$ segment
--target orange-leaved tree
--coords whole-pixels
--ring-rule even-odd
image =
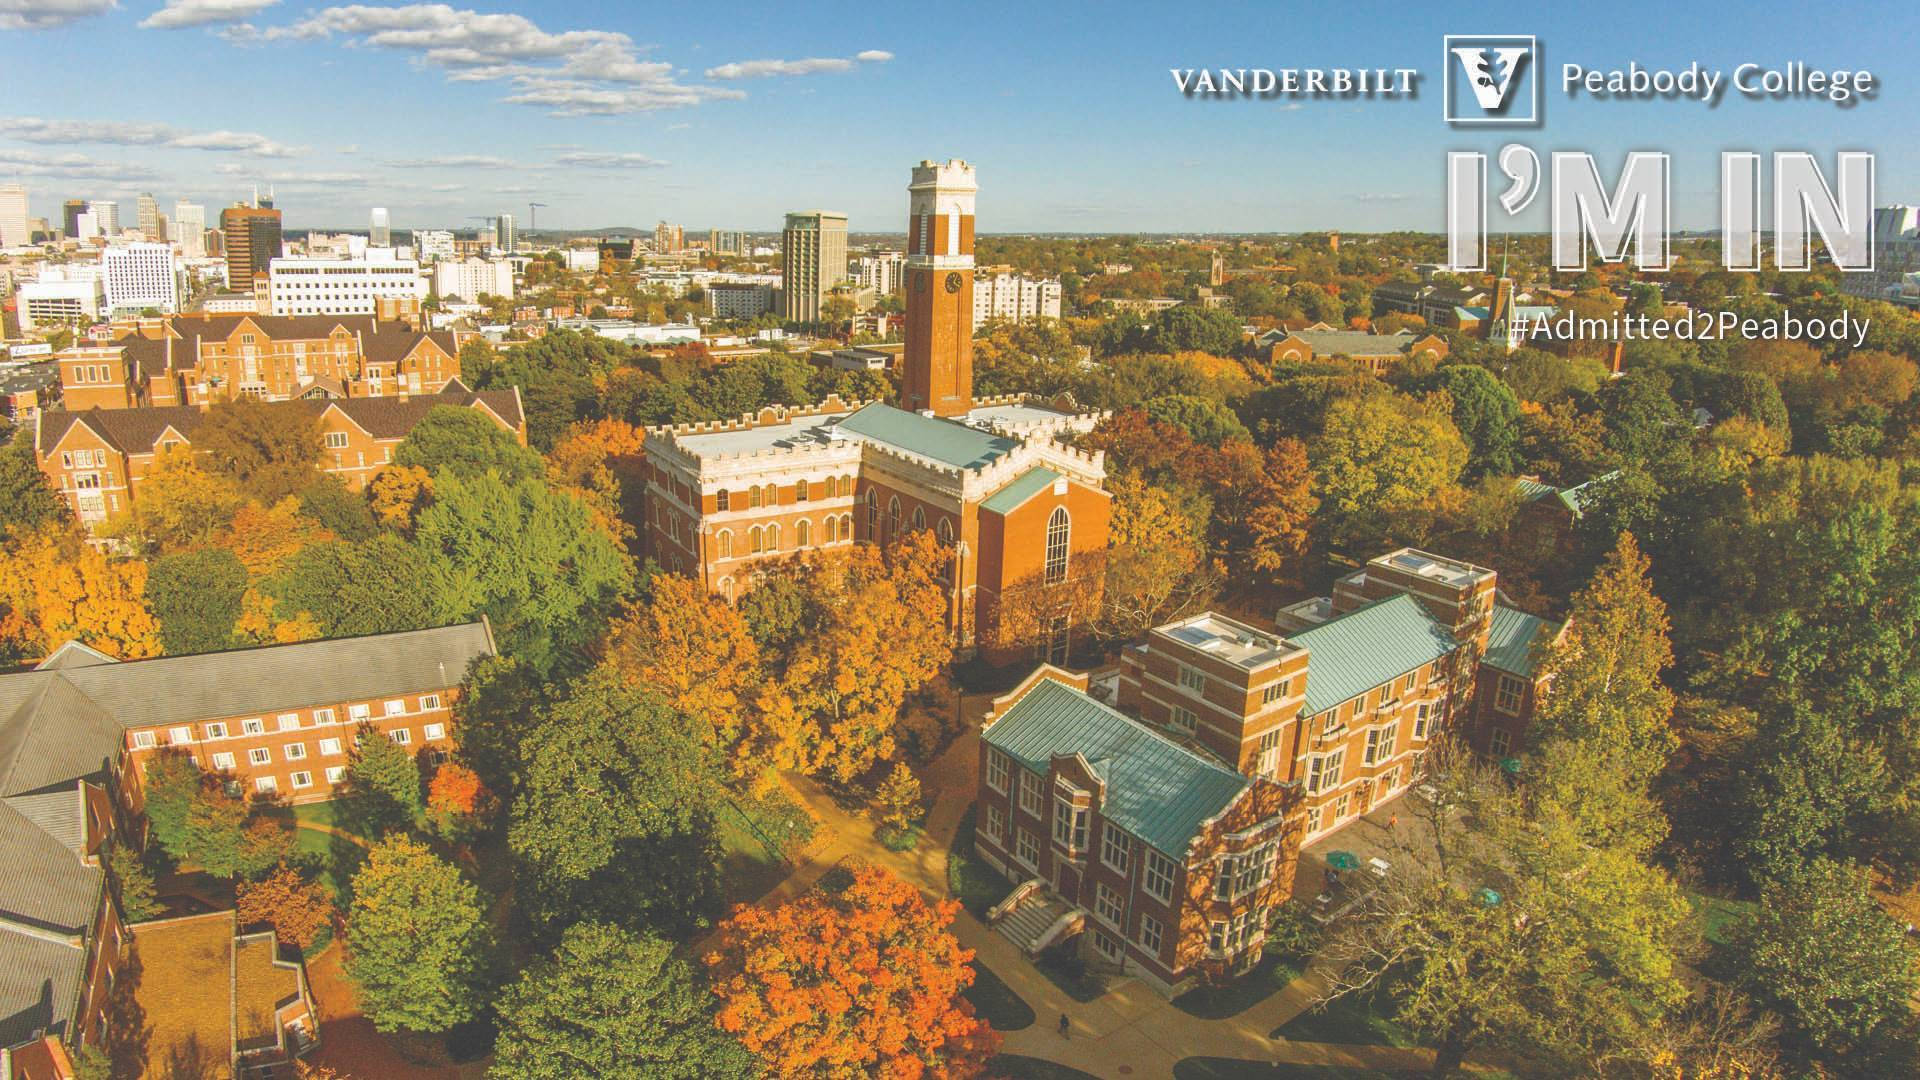
[[[642,451],[646,430],[621,420],[611,418],[574,423],[546,456],[549,482],[580,495],[606,530],[624,545],[630,546],[636,534],[631,523],[641,520],[641,495],[644,489],[645,460]]]
[[[661,694],[672,708],[698,721],[703,740],[723,753],[732,754],[741,740],[745,711],[761,680],[759,650],[745,620],[733,606],[711,593],[698,580],[678,575],[662,575],[655,579],[650,602],[636,608],[613,629],[608,658],[611,667],[630,684],[644,686]],[[750,758],[736,758],[736,771],[746,774]]]
[[[325,891],[317,882],[308,880],[283,861],[274,870],[258,881],[240,881],[236,887],[236,910],[241,926],[271,925],[280,943],[303,949],[313,944],[319,933],[330,924],[335,910]]]
[[[948,931],[959,905],[949,899],[929,905],[917,888],[876,866],[863,866],[841,893],[817,890],[773,908],[740,906],[721,926],[706,961],[721,1004],[714,1021],[759,1057],[774,1077],[856,1076],[905,1079],[980,1076],[999,1039],[960,994],[973,981],[972,954]]]
[[[19,537],[10,548],[0,549],[0,646],[40,655],[74,639],[123,660],[158,656],[162,650],[158,622],[144,602],[148,566],[140,560],[112,558],[68,528],[52,525]]]

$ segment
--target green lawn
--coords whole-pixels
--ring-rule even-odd
[[[1253,970],[1229,982],[1214,986],[1200,986],[1173,999],[1172,1004],[1177,1008],[1197,1018],[1213,1020],[1229,1018],[1243,1012],[1276,993],[1302,974],[1301,969],[1273,954],[1267,954]]]
[[[1271,1035],[1295,1041],[1387,1046],[1409,1048],[1422,1045],[1414,1035],[1395,1021],[1391,1004],[1383,992],[1348,994],[1329,1003],[1321,1010],[1308,1010],[1274,1031]]]
[[[973,1006],[976,1014],[983,1018],[997,1031],[1015,1031],[1031,1026],[1035,1020],[1034,1010],[992,971],[977,961],[972,964],[976,979],[962,994]]]
[[[722,849],[721,874],[722,897],[727,904],[756,902],[789,874],[793,866],[788,856],[799,851],[812,836],[813,823],[804,810],[779,791],[757,800],[723,800],[715,817],[718,836]]]

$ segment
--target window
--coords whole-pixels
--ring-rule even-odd
[[[853,518],[851,514],[843,514],[840,518],[840,539],[843,541],[852,541],[854,537],[853,530]]]
[[[346,432],[327,432],[325,438],[325,444],[328,449],[344,449],[348,447],[348,436]]]
[[[1509,753],[1511,746],[1511,734],[1503,729],[1495,729],[1490,733],[1489,746],[1491,754],[1496,757],[1504,757]]]
[[[1140,920],[1138,935],[1137,939],[1144,948],[1157,956],[1161,950],[1163,939],[1163,926],[1158,920],[1150,916],[1143,915]]]
[[[1016,829],[1015,855],[1018,860],[1030,867],[1037,868],[1038,844],[1034,833],[1025,829]]]
[[[755,487],[748,490],[748,504],[750,508],[755,508],[761,506],[761,492],[759,488]]]
[[[333,766],[326,768],[325,773],[328,784],[338,784],[343,782],[345,774],[345,766]]]
[[[831,544],[837,540],[837,519],[832,515],[828,515],[824,520],[824,543]]]
[[[988,753],[986,780],[989,787],[996,791],[1004,794],[1008,790],[1009,770],[1008,759],[1001,751],[990,749]]]
[[[1420,703],[1417,707],[1415,720],[1412,731],[1413,738],[1420,739],[1427,737],[1432,707],[1430,703]]]
[[[1264,688],[1261,695],[1261,703],[1263,707],[1274,703],[1282,699],[1287,691],[1288,681],[1283,679]]]
[[[1095,912],[1101,920],[1112,926],[1118,927],[1123,924],[1124,913],[1121,896],[1105,884],[1100,884],[1096,886]]]
[[[282,751],[286,759],[291,761],[304,759],[307,755],[306,744],[298,742],[287,744]]]
[[[1222,856],[1219,870],[1215,878],[1214,898],[1218,900],[1231,900],[1244,896],[1270,882],[1276,847],[1272,840],[1244,852]]]
[[[717,535],[717,545],[718,557],[724,559],[732,557],[732,534],[730,530],[720,530]]]
[[[912,527],[916,532],[925,528],[925,516],[923,508],[915,506],[912,516]]]
[[[764,499],[765,505],[774,506],[779,504],[777,485],[769,484],[765,486]]]
[[[254,778],[255,791],[262,793],[271,793],[277,791],[277,782],[275,777],[270,775]]]
[[[1021,810],[1035,817],[1040,815],[1042,804],[1041,777],[1022,769],[1019,801]]]
[[[1348,817],[1352,803],[1352,791],[1347,791],[1340,794],[1336,799],[1333,805],[1333,816],[1336,823],[1344,820]]]
[[[1070,518],[1065,507],[1056,507],[1050,517],[1046,532],[1044,580],[1047,584],[1058,584],[1067,578],[1068,557],[1070,534]]]
[[[248,753],[250,764],[260,766],[271,764],[272,757],[270,748],[252,748]]]
[[[1344,748],[1331,753],[1310,758],[1307,785],[1308,794],[1316,794],[1337,786],[1342,780],[1344,768]]]
[[[796,525],[796,547],[806,548],[811,542],[811,534],[810,522],[802,518]]]
[[[1145,849],[1143,887],[1148,894],[1164,902],[1170,901],[1172,897],[1176,867],[1174,861],[1154,849]]]
[[[212,755],[211,760],[214,769],[218,771],[232,771],[235,766],[235,758],[232,752],[220,752]]]
[[[155,733],[149,731],[138,731],[133,734],[133,744],[136,749],[147,749],[155,747],[156,743]]]
[[[1443,661],[1437,659],[1429,666],[1428,676],[1430,682],[1436,682],[1442,678],[1443,670]]]
[[[991,805],[988,809],[987,822],[987,835],[997,842],[1003,842],[1005,838],[1006,820],[1006,812],[1000,807]]]
[[[1096,929],[1093,934],[1095,946],[1102,957],[1112,962],[1119,962],[1122,957],[1122,944],[1121,940],[1101,930]]]
[[[335,722],[335,717],[334,710],[330,708],[320,708],[313,711],[315,725],[327,724],[331,724]]]
[[[1257,755],[1254,769],[1255,773],[1260,775],[1277,776],[1279,761],[1278,751],[1281,732],[1281,728],[1274,728],[1261,733],[1256,744]]]
[[[259,718],[250,718],[242,721],[242,730],[245,735],[259,735],[265,733],[264,722]]]
[[[1364,764],[1369,765],[1377,764],[1391,756],[1397,739],[1397,724],[1390,724],[1383,727],[1368,730],[1363,757]]]
[[[763,550],[764,542],[764,529],[759,526],[754,526],[749,531],[749,546],[751,553],[759,553]]]
[[[1511,715],[1517,714],[1520,710],[1526,684],[1520,679],[1510,675],[1502,674],[1497,681],[1494,706],[1497,711]]]
[[[356,704],[348,707],[350,721],[357,723],[363,723],[369,720],[371,714],[369,704]]]
[[[293,787],[297,789],[307,788],[312,786],[312,774],[307,771],[296,771],[291,774],[291,782]]]
[[[870,535],[878,526],[878,508],[877,493],[875,489],[869,488],[866,493],[867,522]]]
[[[936,528],[936,534],[939,541],[944,545],[951,545],[954,541],[954,532],[951,519],[943,516],[939,521]]]
[[[341,739],[336,738],[320,739],[319,746],[319,751],[322,756],[338,756],[342,751]]]
[[[1192,733],[1197,729],[1198,715],[1190,710],[1177,705],[1171,707],[1171,726],[1186,733]]]
[[[1087,847],[1089,824],[1089,808],[1075,806],[1065,794],[1057,794],[1053,827],[1053,840],[1074,852],[1082,851]]]
[[[404,701],[399,699],[391,699],[384,702],[384,714],[388,717],[402,716],[406,713]]]
[[[1323,807],[1315,806],[1308,810],[1305,821],[1305,833],[1311,835],[1321,831],[1323,820]]]
[[[213,722],[205,725],[206,734],[206,738],[210,739],[219,739],[227,737],[227,725],[223,722]]]
[[[390,739],[397,745],[408,745],[411,741],[410,731],[405,728],[396,728],[389,735]]]
[[[422,711],[427,711],[438,710],[441,706],[441,701],[438,695],[423,695],[418,700],[418,708]]]
[[[725,511],[729,510],[729,492],[723,489],[716,492],[716,511]]]
[[[300,726],[300,719],[297,713],[280,714],[277,720],[277,726],[279,730],[284,731],[297,730]]]
[[[1203,693],[1206,685],[1206,674],[1199,669],[1186,665],[1181,665],[1178,677],[1179,685],[1189,692],[1197,695]]]
[[[776,523],[766,527],[766,551],[771,552],[777,552],[780,548],[780,526]]]
[[[795,502],[801,502],[808,501],[809,495],[809,488],[807,480],[801,479],[796,482],[795,489]]]
[[[1237,953],[1246,947],[1264,923],[1264,909],[1250,909],[1240,913],[1229,920],[1213,920],[1209,926],[1209,949],[1216,954],[1231,955]]]
[[[889,498],[888,509],[888,530],[889,536],[897,535],[901,525],[901,504],[898,496]]]
[[[445,734],[445,729],[443,724],[437,723],[432,723],[423,726],[423,738],[429,740],[435,740],[444,738]]]
[[[1106,865],[1123,874],[1127,873],[1129,867],[1131,850],[1130,842],[1126,834],[1109,822],[1103,824],[1101,858]]]

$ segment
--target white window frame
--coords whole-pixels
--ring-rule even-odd
[[[1507,756],[1511,748],[1511,733],[1503,728],[1494,728],[1489,734],[1489,750],[1491,755],[1495,757],[1502,757]]]
[[[248,751],[250,765],[261,766],[272,764],[272,754],[270,748],[262,747],[256,747]]]
[[[228,736],[227,726],[225,722],[210,722],[205,725],[205,736],[207,740],[223,739]]]
[[[302,724],[298,713],[285,713],[279,715],[277,719],[278,730],[285,731],[298,730]]]
[[[1102,823],[1101,861],[1110,868],[1123,875],[1128,874],[1131,863],[1131,839],[1110,821]]]
[[[1169,726],[1181,732],[1191,734],[1197,730],[1199,718],[1197,713],[1180,705],[1170,705]]]
[[[1136,940],[1145,949],[1156,957],[1160,954],[1164,940],[1164,926],[1156,917],[1143,914],[1140,919]]]
[[[307,756],[307,749],[305,744],[300,742],[294,742],[283,745],[283,754],[286,760],[291,761],[304,760]]]
[[[321,756],[339,756],[342,752],[342,744],[339,738],[326,738],[319,741],[319,752]]]
[[[330,785],[338,784],[343,782],[345,777],[345,766],[330,766],[325,769],[325,775],[327,780]]]
[[[424,725],[422,733],[425,740],[433,740],[445,738],[445,725],[440,723],[431,723]]]
[[[1010,775],[1010,765],[1006,755],[998,749],[989,748],[988,753],[986,773],[986,783],[991,790],[1003,794],[1007,794]]]
[[[254,778],[254,787],[256,792],[265,793],[277,792],[277,779],[270,774]]]
[[[1007,817],[1006,812],[1002,807],[995,805],[989,805],[986,824],[987,835],[996,842],[1004,843],[1006,839],[1006,831]]]
[[[1518,715],[1523,704],[1526,685],[1524,679],[1502,672],[1496,682],[1494,700],[1494,710],[1507,715]]]
[[[429,694],[418,697],[418,711],[438,711],[442,706],[440,696],[436,694]]]
[[[1021,778],[1019,797],[1019,805],[1021,810],[1036,818],[1041,817],[1044,806],[1044,793],[1041,777],[1023,768],[1020,773]]]
[[[397,745],[405,746],[411,744],[411,733],[409,729],[403,727],[395,729],[388,733],[389,739]]]
[[[1175,882],[1178,872],[1178,866],[1175,861],[1148,845],[1144,850],[1142,883],[1143,891],[1163,903],[1171,903]]]
[[[244,735],[263,735],[265,731],[263,720],[259,718],[250,718],[242,721],[242,729]]]
[[[291,773],[291,786],[297,789],[312,787],[312,772],[303,770]]]
[[[1120,894],[1105,883],[1096,883],[1094,914],[1107,925],[1119,930],[1124,924],[1125,910],[1124,899]]]
[[[1029,868],[1037,868],[1038,864],[1039,843],[1036,835],[1033,831],[1015,826],[1014,858]]]
[[[1341,747],[1332,751],[1310,757],[1308,767],[1307,794],[1319,794],[1338,786],[1344,780],[1344,768],[1345,748]]]
[[[1062,791],[1056,791],[1052,834],[1054,842],[1074,854],[1086,850],[1089,838],[1090,820],[1090,807],[1073,805],[1068,795]]]
[[[133,746],[137,749],[153,749],[157,744],[155,733],[151,731],[137,731],[132,734]]]
[[[389,699],[383,703],[383,714],[386,718],[407,715],[404,699]]]
[[[371,704],[361,703],[348,706],[349,721],[356,723],[363,723],[371,719]]]
[[[313,717],[316,725],[331,724],[335,722],[335,714],[333,708],[317,708],[313,710]]]
[[[1206,673],[1197,667],[1181,663],[1178,674],[1178,683],[1182,690],[1196,696],[1203,696],[1207,680]]]
[[[169,745],[182,745],[194,742],[193,729],[189,726],[183,725],[169,728]]]
[[[211,764],[216,771],[233,771],[235,767],[235,755],[230,752],[219,752],[211,755]]]

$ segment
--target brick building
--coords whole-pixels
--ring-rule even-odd
[[[1090,429],[1099,418],[1067,403],[1022,397],[976,400],[971,392],[974,169],[962,162],[923,163],[914,170],[905,281],[907,303],[901,404],[825,402],[805,408],[774,407],[736,420],[655,428],[646,437],[645,548],[663,567],[697,577],[730,600],[760,581],[771,562],[860,542],[888,543],[908,530],[930,529],[954,550],[950,620],[961,648],[985,645],[997,658],[1010,659],[1032,645],[1042,655],[1062,661],[1071,641],[1071,616],[1050,617],[1016,644],[999,617],[1015,591],[1031,596],[1089,577],[1106,550],[1109,510],[1103,454],[1074,450],[1061,439]]]
[[[1287,898],[1299,843],[1296,793],[1265,778],[1245,776],[1088,696],[1086,678],[1044,666],[1009,694],[996,700],[982,730],[975,852],[1019,886],[988,918],[1031,954],[1078,933],[1088,959],[1138,976],[1166,993],[1202,974],[1240,972],[1258,961],[1264,943],[1268,911]]]
[[[70,349],[58,354],[63,400],[71,410],[202,404],[241,396],[273,401],[301,398],[356,398],[438,393],[459,378],[458,343],[452,333],[415,330],[410,320],[390,317],[401,309],[390,304],[389,316],[329,316],[199,315],[140,321],[134,331],[108,344]]]
[[[42,411],[35,419],[35,450],[42,470],[82,523],[94,529],[136,500],[141,481],[163,452],[192,447],[193,435],[208,413],[206,406],[156,407]],[[270,404],[270,408],[298,411],[315,418],[323,446],[319,467],[357,490],[391,460],[394,450],[433,407],[444,406],[477,410],[526,443],[526,425],[518,390],[471,392],[454,381],[434,395],[344,399],[308,398]]]
[[[1402,361],[1418,357],[1436,363],[1448,355],[1449,348],[1444,339],[1432,334],[1417,337],[1407,330],[1391,334],[1378,334],[1332,328],[1322,323],[1296,331],[1276,330],[1262,335],[1256,340],[1267,349],[1269,363],[1306,363],[1319,359],[1341,360],[1352,363],[1374,374],[1383,374]]]

